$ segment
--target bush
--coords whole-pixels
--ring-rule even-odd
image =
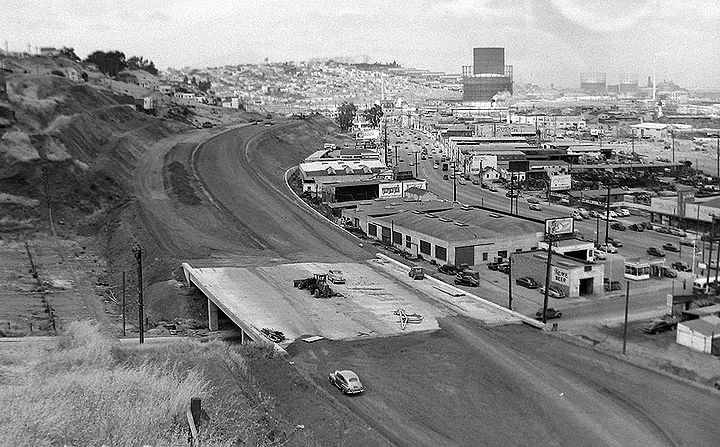
[[[61,339],[57,350],[49,352],[40,351],[31,359],[26,359],[25,371],[0,390],[0,406],[6,416],[0,418],[0,431],[3,435],[4,445],[98,445],[129,446],[150,445],[157,446],[186,444],[185,411],[192,397],[206,397],[211,391],[206,381],[195,370],[183,371],[173,364],[157,365],[147,363],[131,366],[118,360],[119,343],[102,335],[94,325],[85,322],[70,324],[68,335]]]

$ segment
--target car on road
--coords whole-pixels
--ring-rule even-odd
[[[626,231],[627,229],[627,227],[623,224],[619,222],[615,222],[610,225],[610,229],[611,228],[618,231]]]
[[[614,247],[619,248],[623,246],[622,242],[618,240],[611,237],[607,237],[607,242],[613,245]]]
[[[691,271],[691,267],[686,262],[680,261],[676,261],[671,264],[671,267],[676,270],[683,272],[687,271]]]
[[[448,263],[449,264],[445,264],[438,267],[438,272],[441,273],[449,275],[454,275],[459,274],[460,270],[456,265]]]
[[[644,227],[640,224],[630,224],[632,225],[628,226],[628,229],[639,232],[643,232],[644,231]]]
[[[564,292],[556,287],[552,286],[551,285],[548,289],[548,296],[553,298],[560,299],[565,298],[566,296]],[[545,291],[545,287],[544,286],[539,288],[539,292],[544,295]]]
[[[553,308],[547,308],[545,313],[546,319],[560,318],[562,317],[562,313],[560,311]],[[543,313],[543,309],[539,308],[536,312],[536,319],[541,320],[542,320]]]
[[[449,176],[448,174],[444,174],[443,176],[443,180],[449,180]]]
[[[489,185],[488,190],[491,192],[497,192],[498,190],[495,186],[491,185]]]
[[[535,211],[541,211],[541,209],[540,205],[536,204],[531,204],[530,206],[529,204],[529,209]]]
[[[515,191],[510,191],[506,192],[505,196],[509,198],[515,198],[519,197],[519,194]]]
[[[536,197],[532,197],[532,196],[527,198],[527,202],[533,204],[539,204],[540,202]]]
[[[643,332],[650,334],[654,334],[672,330],[674,326],[672,322],[665,320],[655,320],[643,326]]]
[[[640,223],[640,224],[644,229],[648,230],[652,230],[653,228],[653,227],[652,223],[645,221],[643,222]]]
[[[344,284],[345,282],[342,271],[340,270],[334,269],[330,269],[328,272],[328,280],[333,283],[336,284]]]
[[[516,279],[516,284],[530,289],[536,289],[540,287],[540,284],[531,277],[522,277]]]
[[[424,279],[424,271],[422,267],[415,266],[410,268],[410,270],[408,274],[409,277],[415,280],[420,280]]]
[[[687,233],[683,230],[676,228],[670,228],[669,231],[669,233],[675,236],[682,237],[686,237],[687,235]]]
[[[593,210],[589,212],[589,217],[592,218],[602,218],[602,215],[598,212],[594,210]]]
[[[357,374],[350,370],[338,370],[329,374],[329,379],[330,383],[339,389],[344,394],[356,394],[364,392],[364,388],[357,375]]]
[[[663,268],[662,272],[662,276],[664,277],[671,278],[677,278],[677,272],[674,270],[669,269],[667,268]]]
[[[617,215],[621,217],[629,217],[630,215],[630,214],[629,210],[622,208],[616,210]]]
[[[680,250],[678,246],[672,243],[667,243],[662,246],[662,247],[664,250],[672,252],[679,252]]]
[[[574,219],[578,221],[582,221],[583,219],[582,215],[578,212],[576,211],[570,216]]]
[[[655,247],[649,247],[646,251],[648,255],[659,257],[663,257],[665,256],[665,252],[662,251]]]

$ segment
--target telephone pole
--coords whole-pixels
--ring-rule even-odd
[[[138,295],[139,317],[139,340],[140,344],[144,344],[144,309],[143,286],[143,274],[142,261],[143,249],[138,243],[132,248],[137,262],[138,288]]]
[[[606,247],[608,243],[609,231],[610,208],[610,185],[608,185],[607,189],[607,193],[606,214],[606,226],[605,241]]]
[[[552,252],[553,234],[546,234],[546,240],[548,244],[548,251],[546,271],[545,286],[543,302],[543,309],[542,320],[543,324],[547,324],[547,318],[548,296],[549,289],[551,276],[552,256]]]
[[[628,280],[626,283],[626,292],[625,311],[624,318],[623,341],[623,348],[622,352],[624,356],[626,353],[627,330],[629,299],[630,283]]]

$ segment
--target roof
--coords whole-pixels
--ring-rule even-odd
[[[364,159],[360,160],[321,160],[305,162],[300,164],[300,170],[307,174],[321,173],[327,176],[328,170],[339,172],[340,174],[348,168],[352,170],[352,174],[360,174],[367,173],[365,168],[369,169],[373,172],[377,172],[386,169],[386,165],[379,160],[373,159]]]
[[[401,227],[413,230],[437,239],[449,241],[484,240],[488,244],[492,244],[499,237],[504,237],[522,235],[536,235],[542,233],[542,224],[537,223],[514,217],[497,214],[475,208],[465,207],[455,204],[451,209],[429,213],[419,210],[407,211],[389,216],[377,218],[377,221],[387,226]]]
[[[631,125],[631,127],[636,128],[648,129],[657,130],[661,130],[666,129],[668,125],[663,123],[647,122],[643,123],[642,123]]]
[[[699,317],[703,316],[712,315],[720,313],[720,304],[716,304],[708,306],[696,308],[685,311],[683,313],[691,315],[695,315]]]
[[[405,192],[405,194],[424,195],[428,193],[428,191],[427,190],[416,187],[410,187],[412,188],[408,188]]]
[[[694,332],[697,332],[707,337],[720,338],[720,325],[714,323],[706,319],[699,319],[679,323]],[[720,319],[717,320],[720,322]]]

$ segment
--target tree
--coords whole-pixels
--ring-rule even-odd
[[[378,104],[374,104],[371,108],[364,111],[362,116],[370,123],[371,127],[375,128],[379,127],[380,121],[383,115],[382,107]]]
[[[211,89],[211,82],[208,80],[202,80],[197,83],[197,85],[198,89],[203,92],[206,92]]]
[[[146,60],[142,57],[132,56],[127,61],[127,68],[131,70],[142,70],[154,75],[158,75],[158,70],[154,65],[153,61]]]
[[[113,77],[117,76],[118,73],[127,67],[125,56],[123,52],[117,51],[106,52],[100,51],[95,51],[88,56],[85,61],[96,65],[101,72]]]
[[[75,48],[69,47],[62,47],[60,50],[60,54],[64,57],[75,62],[79,62],[80,58],[75,54],[74,49]]]
[[[350,130],[357,111],[357,107],[352,103],[344,102],[338,109],[338,116],[337,121],[340,128],[343,132]]]

